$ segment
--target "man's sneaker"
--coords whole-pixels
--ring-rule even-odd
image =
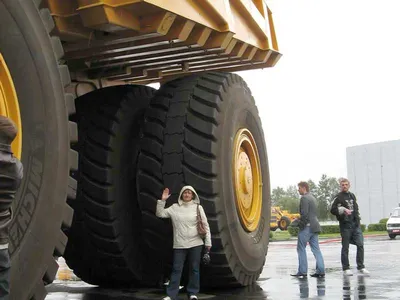
[[[323,273],[315,273],[310,275],[311,277],[320,278],[324,278],[325,276],[325,274]]]
[[[371,273],[365,268],[363,268],[359,270],[359,273],[365,274],[366,275]]]
[[[190,295],[189,298],[191,300],[198,300],[197,296],[195,295]]]
[[[306,278],[307,276],[307,274],[295,273],[297,274],[290,274],[290,276],[291,276],[299,278]]]
[[[353,272],[349,269],[345,270],[344,270],[343,274],[347,276],[352,276],[353,274]]]
[[[163,298],[161,299],[163,300],[172,300],[172,298],[168,296],[167,296]]]

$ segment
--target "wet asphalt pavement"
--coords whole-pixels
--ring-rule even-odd
[[[271,300],[312,299],[324,299],[328,300],[335,299],[400,299],[400,291],[398,291],[400,284],[400,238],[391,241],[387,236],[366,236],[365,241],[365,266],[372,273],[368,276],[356,274],[355,259],[356,247],[351,245],[350,250],[350,261],[354,275],[347,277],[342,275],[340,260],[340,251],[341,247],[340,240],[321,240],[320,245],[324,257],[326,270],[326,278],[320,279],[309,277],[305,279],[292,278],[290,274],[297,270],[296,240],[270,243],[267,261],[262,274],[256,285],[244,288],[214,291],[202,291],[198,299],[228,300],[246,300],[267,299]],[[56,282],[48,287],[48,295],[45,300],[98,300],[133,299],[131,300],[161,299],[164,295],[162,290],[150,289],[128,290],[106,290],[87,285],[81,282]],[[314,272],[311,268],[315,265],[315,261],[308,246],[309,275]],[[187,299],[183,293],[179,299]]]

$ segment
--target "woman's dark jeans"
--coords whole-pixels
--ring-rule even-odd
[[[187,257],[188,268],[189,270],[189,279],[188,284],[186,290],[189,295],[194,295],[198,293],[200,289],[200,264],[201,256],[203,245],[185,249],[173,249],[173,263],[172,272],[169,284],[167,288],[167,295],[174,300],[178,299],[177,296],[178,296],[181,277],[185,262]]]
[[[1,249],[0,252],[0,300],[7,300],[9,299],[10,287],[10,272],[11,262],[9,254],[8,249]]]

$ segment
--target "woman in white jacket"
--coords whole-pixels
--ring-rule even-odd
[[[173,263],[172,272],[169,285],[167,288],[167,296],[162,300],[174,300],[178,299],[179,288],[181,276],[185,261],[188,260],[189,274],[189,281],[186,289],[190,300],[198,299],[196,295],[199,291],[200,287],[200,263],[203,246],[209,251],[211,247],[211,236],[208,221],[202,206],[200,206],[200,200],[195,190],[192,186],[184,186],[181,190],[178,198],[178,202],[165,209],[166,200],[170,197],[169,188],[164,189],[161,199],[157,201],[156,215],[161,218],[171,218],[173,227]],[[198,208],[207,233],[204,239],[198,234],[197,227],[197,208]]]

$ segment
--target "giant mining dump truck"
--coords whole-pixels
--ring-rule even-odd
[[[259,277],[266,259],[271,209],[268,162],[263,130],[256,106],[250,90],[241,77],[231,72],[272,67],[280,59],[271,12],[263,0],[0,0],[0,113],[13,119],[19,128],[19,134],[13,145],[14,154],[24,163],[24,179],[14,202],[14,217],[10,231],[10,252],[12,256],[12,300],[43,299],[46,293],[45,285],[52,282],[57,272],[57,257],[63,256],[76,275],[86,282],[105,287],[137,287],[158,285],[167,278],[171,265],[172,231],[170,222],[155,217],[155,205],[165,186],[173,191],[167,205],[177,201],[177,193],[184,184],[193,185],[198,192],[210,223],[213,244],[211,265],[203,267],[202,285],[218,287],[250,285]],[[157,91],[149,83],[161,83]]]

